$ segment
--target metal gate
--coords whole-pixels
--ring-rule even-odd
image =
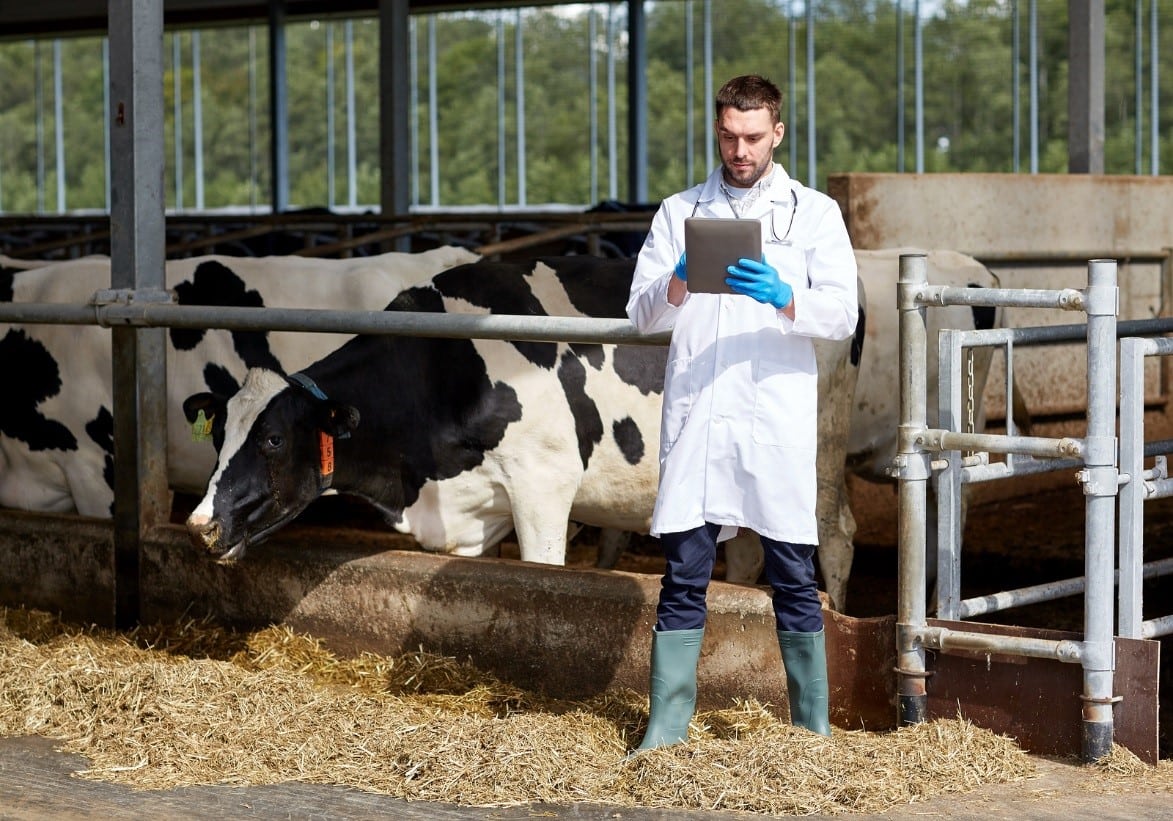
[[[1114,710],[1121,701],[1118,681],[1113,682],[1122,643],[1113,632],[1116,496],[1121,494],[1120,638],[1141,640],[1173,631],[1173,619],[1140,622],[1140,577],[1173,570],[1170,561],[1141,568],[1143,499],[1173,493],[1161,457],[1152,471],[1143,472],[1143,458],[1171,450],[1168,442],[1143,443],[1143,356],[1173,351],[1167,340],[1127,339],[1121,344],[1122,382],[1120,463],[1115,432],[1118,332],[1159,333],[1173,329],[1168,319],[1118,323],[1117,268],[1115,260],[1090,260],[1086,290],[969,289],[929,285],[924,255],[902,256],[898,300],[901,322],[901,391],[899,540],[900,560],[897,627],[899,721],[906,724],[925,720],[931,682],[925,652],[984,654],[988,670],[991,657],[1046,660],[1081,666],[1080,747],[1084,760],[1097,760],[1110,750],[1115,736]],[[1085,576],[963,600],[960,596],[961,495],[964,484],[1074,468],[1085,495]],[[1015,345],[1081,341],[1087,345],[1087,434],[1082,437],[1045,438],[1019,435],[1008,417],[1006,435],[962,432],[962,377],[964,352],[979,347],[996,347],[1004,351],[1009,397]],[[941,332],[939,428],[927,427],[925,310],[943,304],[1060,309],[1086,313],[1084,325]],[[967,618],[1082,592],[1084,596],[1084,632],[1070,636],[960,623]],[[937,493],[937,620],[927,618],[928,489],[935,474]],[[1150,758],[1155,754],[1155,703],[1151,710],[1153,743]],[[1005,461],[990,462],[990,453],[1005,454]],[[1155,670],[1155,652],[1148,663],[1137,667]],[[1006,686],[1008,680],[990,678],[993,686]]]

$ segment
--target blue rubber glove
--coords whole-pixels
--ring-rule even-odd
[[[685,282],[687,282],[686,253],[682,253],[675,267],[674,272],[676,277]]]
[[[771,305],[780,311],[791,303],[793,295],[791,286],[782,280],[775,268],[767,263],[741,258],[736,266],[728,266],[726,282],[735,293],[746,295],[762,303]]]

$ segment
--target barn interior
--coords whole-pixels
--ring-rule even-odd
[[[387,533],[379,516],[344,499],[324,499],[244,564],[222,568],[193,553],[181,524],[195,499],[168,491],[156,434],[139,437],[153,411],[149,347],[134,337],[162,329],[140,327],[113,334],[119,391],[145,391],[148,403],[117,422],[116,490],[123,503],[113,522],[21,512],[0,516],[1,603],[44,609],[78,621],[121,626],[207,614],[230,625],[285,624],[321,637],[340,652],[353,654],[428,644],[447,654],[471,658],[509,681],[575,695],[615,685],[645,687],[648,626],[661,564],[655,539],[638,539],[613,571],[594,569],[596,531],[582,533],[565,570],[529,567],[510,560],[516,545],[506,539],[501,561],[424,556],[405,538]],[[1173,185],[1164,176],[1084,174],[1094,168],[1094,119],[1073,136],[1071,174],[830,174],[827,186],[840,205],[856,248],[960,249],[997,274],[1003,288],[1046,290],[1085,287],[1090,260],[1118,261],[1120,322],[1169,318],[1173,287]],[[165,259],[209,254],[344,257],[457,245],[494,260],[559,255],[631,256],[647,231],[654,205],[639,201],[609,210],[419,213],[408,206],[404,175],[385,174],[379,213],[285,212],[275,181],[272,212],[245,216],[173,214],[134,205],[151,199],[150,173],[124,176],[114,210],[102,214],[0,215],[0,252],[14,258],[55,260],[109,254],[121,277],[111,288],[156,288],[150,269]],[[1087,490],[1071,468],[990,481],[972,489],[960,569],[968,597],[1085,576]],[[835,722],[841,726],[895,727],[900,721],[896,659],[900,600],[898,486],[851,479],[849,487],[858,529],[846,611],[832,616],[843,692]],[[1036,751],[1080,754],[1080,665],[994,653],[963,649],[935,654],[938,683],[951,674],[978,681],[972,693],[955,684],[928,692],[929,714],[955,714],[960,700],[979,724],[1016,735]],[[0,28],[7,38],[104,31],[138,58],[143,27],[248,21],[279,27],[285,20],[351,12],[373,12],[388,30],[399,31],[413,12],[471,8],[469,2],[240,2],[197,0],[164,3],[157,19],[146,2],[53,1],[0,8]],[[701,673],[708,694],[736,692],[777,703],[786,699],[780,682],[760,675],[773,664],[767,640],[770,624],[768,597],[761,587],[713,583],[713,651]],[[1158,701],[1170,688],[1162,624],[1145,635],[1115,638],[1115,740],[1150,762],[1169,757],[1173,734]],[[1033,437],[1080,438],[1087,432],[1087,347],[1058,344],[1016,348],[1012,375],[1026,400]],[[974,618],[968,623],[1000,625],[1023,637],[1080,637],[1086,626],[1083,595],[1073,595]],[[1143,383],[1145,442],[1171,439],[1169,366],[1164,356],[1145,362]],[[380,158],[386,169],[404,166],[406,102],[391,76],[385,79]],[[986,432],[1007,434],[1013,418],[1006,356],[997,354],[985,389]],[[1144,507],[1145,561],[1170,560],[1173,505],[1156,497]],[[1024,328],[1081,322],[1068,311],[1010,307],[1005,325]],[[1170,592],[1168,579],[1155,573],[1142,588],[1148,618],[1159,617]],[[1085,65],[1090,88],[1074,87],[1073,111],[1094,97],[1097,65],[1093,55]],[[1053,699],[1072,706],[1063,722],[1035,706]],[[138,149],[130,141],[114,147],[111,162],[130,164]],[[1095,3],[1070,0],[1072,15],[1093,14]],[[479,617],[494,622],[493,643],[474,627]],[[388,75],[407,74],[406,60],[389,60]],[[586,651],[566,637],[594,636]],[[635,35],[643,4],[630,3]],[[127,94],[144,93],[126,72]],[[640,191],[639,169],[631,168],[631,190]]]

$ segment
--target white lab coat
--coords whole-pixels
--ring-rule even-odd
[[[802,544],[818,544],[816,511],[817,373],[812,338],[843,339],[853,334],[857,319],[856,260],[838,205],[829,197],[790,178],[776,163],[767,189],[743,218],[761,220],[765,258],[793,288],[795,320],[745,295],[688,294],[679,308],[667,302],[667,289],[684,246],[683,221],[687,216],[734,217],[720,186],[720,167],[706,182],[663,200],[639,255],[627,307],[628,316],[641,332],[673,330],[665,378],[660,445],[660,482],[651,528],[653,535],[690,530],[708,522],[723,525],[719,540],[731,538],[741,526],[776,540]],[[792,212],[792,190],[797,197],[797,211]]]

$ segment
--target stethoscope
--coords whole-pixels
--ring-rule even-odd
[[[766,243],[788,246],[792,245],[789,235],[793,226],[798,203],[797,192],[793,188],[790,190],[791,198],[791,203],[790,214],[785,234],[781,237],[778,236],[777,229],[777,213],[779,206],[783,204],[776,200],[771,201],[772,206],[771,213],[771,233],[774,239],[768,239]]]
[[[786,203],[771,199],[771,215],[770,222],[772,239],[767,239],[767,244],[790,246],[794,243],[788,238],[794,223],[797,210],[798,200],[796,191],[792,188],[790,192],[791,197],[790,212],[785,233],[780,238],[777,231],[778,220],[777,211]],[[694,205],[690,216],[695,216],[700,204],[699,199]]]

